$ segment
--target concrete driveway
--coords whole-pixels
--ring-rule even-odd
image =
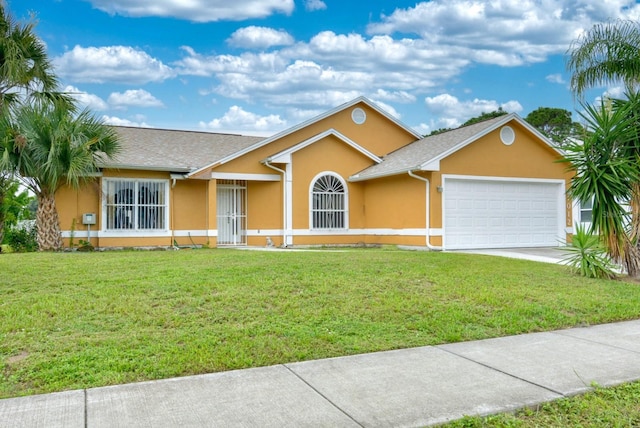
[[[542,262],[560,264],[564,264],[563,260],[568,256],[568,254],[564,247],[536,247],[534,248],[511,248],[489,249],[465,250],[458,250],[454,252],[458,252],[489,255],[528,260]]]

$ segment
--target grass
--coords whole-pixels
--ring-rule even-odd
[[[510,428],[571,427],[595,428],[608,427],[640,427],[640,381],[609,388],[596,387],[593,391],[582,395],[563,399],[541,405],[538,409],[526,409],[513,414],[503,414],[485,417],[467,417],[446,425],[449,428]]]
[[[390,249],[300,252],[265,252],[216,249],[159,252],[51,253],[5,254],[0,257],[0,394],[0,398],[267,365],[295,361],[468,340],[640,318],[640,286],[615,280],[580,278],[562,266],[470,254],[398,251]]]

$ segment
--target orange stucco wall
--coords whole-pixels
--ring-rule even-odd
[[[95,213],[97,218],[96,225],[91,226],[91,243],[97,247],[162,246],[170,246],[175,242],[179,245],[211,245],[210,239],[202,232],[216,227],[210,223],[216,219],[209,216],[210,194],[209,182],[201,180],[177,180],[173,186],[169,174],[165,172],[126,170],[105,170],[102,177],[165,179],[169,185],[169,222],[168,229],[176,232],[187,231],[185,236],[175,236],[168,232],[163,236],[144,236],[149,234],[145,232],[131,233],[132,237],[98,237],[102,226],[102,179],[98,177],[77,190],[64,186],[55,194],[60,220],[60,227],[66,237],[64,241],[67,246],[71,244],[78,245],[80,240],[86,240],[87,227],[82,224],[82,213]],[[212,193],[215,201],[215,186]],[[73,235],[73,243],[70,235]]]
[[[349,176],[363,169],[372,164],[371,159],[332,136],[330,136],[298,152],[294,153],[292,161],[293,175],[293,196],[294,210],[293,225],[294,229],[309,229],[309,205],[310,187],[315,177],[321,173],[330,172],[338,174],[346,182]],[[347,183],[349,206],[349,228],[360,228],[364,226],[362,213],[363,209],[363,201],[362,186],[356,183]]]
[[[385,117],[361,103],[351,108],[337,113],[287,135],[232,161],[214,168],[215,172],[253,173],[274,174],[273,170],[259,163],[260,161],[298,144],[329,129],[334,129],[378,156],[382,156],[415,140],[415,136],[393,124]],[[367,115],[367,120],[361,125],[356,125],[351,118],[351,111],[357,107],[363,108]]]
[[[440,162],[440,170],[431,174],[431,227],[442,227],[442,194],[438,193],[436,189],[443,184],[442,175],[488,176],[493,177],[510,177],[540,179],[551,179],[566,180],[565,188],[569,187],[572,174],[567,171],[567,165],[559,161],[561,157],[557,152],[541,141],[525,128],[513,121],[509,123],[515,132],[515,141],[510,145],[506,145],[501,142],[499,129],[494,131],[447,157]],[[566,227],[572,227],[571,212],[571,199],[567,198]]]

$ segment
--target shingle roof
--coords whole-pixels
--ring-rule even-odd
[[[259,137],[191,131],[169,130],[149,128],[141,128],[113,126],[120,138],[122,150],[114,159],[104,162],[102,166],[107,167],[127,169],[145,169],[180,172],[190,172],[210,164],[252,145],[265,138]]]
[[[435,135],[422,138],[385,156],[380,164],[374,165],[352,176],[351,181],[357,181],[404,173],[414,170],[420,170],[422,166],[442,157],[459,146],[479,137],[489,130],[516,117],[514,114],[502,116]]]

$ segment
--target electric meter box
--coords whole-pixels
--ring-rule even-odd
[[[82,217],[82,221],[84,225],[95,225],[96,223],[96,217],[95,213],[84,213]]]

